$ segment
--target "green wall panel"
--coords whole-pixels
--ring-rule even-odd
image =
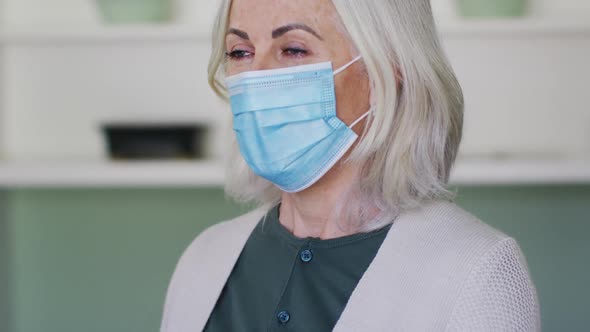
[[[11,321],[12,323],[11,307],[12,303],[10,289],[10,273],[9,269],[11,256],[9,238],[9,231],[8,227],[9,223],[9,205],[7,192],[0,192],[0,331],[11,331]]]
[[[183,250],[204,227],[239,213],[241,209],[225,202],[222,192],[217,190],[27,190],[12,192],[13,210],[12,230],[13,244],[12,264],[15,332],[65,332],[69,331],[106,332],[156,331],[159,325],[163,296],[175,263]]]
[[[141,332],[158,330],[165,290],[174,266],[182,251],[201,230],[211,224],[239,214],[248,209],[226,202],[221,189],[133,189],[117,190],[95,189],[14,190],[0,194],[0,293],[10,291],[6,298],[0,297],[0,331],[23,332],[59,332],[78,331]],[[515,237],[525,252],[531,272],[539,290],[544,331],[582,330],[590,325],[590,318],[586,312],[590,304],[590,267],[587,262],[590,257],[590,186],[532,187],[460,187],[457,200],[459,204],[488,223]],[[2,315],[11,317],[4,322]]]

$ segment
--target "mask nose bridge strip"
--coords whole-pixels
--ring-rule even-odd
[[[338,69],[333,73],[334,75],[335,76],[345,70],[360,59],[363,57],[360,55],[358,56],[349,62]]]

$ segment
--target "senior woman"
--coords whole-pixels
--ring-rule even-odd
[[[215,331],[539,331],[540,323],[537,295],[523,255],[516,241],[456,206],[446,185],[461,139],[463,103],[461,90],[441,49],[428,0],[222,0],[213,35],[213,49],[209,67],[209,82],[217,93],[230,99],[237,149],[230,166],[226,192],[242,201],[256,201],[261,208],[235,219],[216,224],[200,234],[181,257],[168,290],[161,329],[166,332]]]

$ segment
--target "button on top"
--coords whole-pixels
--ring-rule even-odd
[[[286,324],[290,319],[290,315],[288,311],[285,310],[280,312],[279,313],[277,316],[278,319],[281,324]]]
[[[306,249],[302,251],[301,251],[300,255],[300,259],[304,262],[308,262],[312,260],[313,256],[312,250]]]

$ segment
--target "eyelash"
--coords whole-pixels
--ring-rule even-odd
[[[287,55],[285,56],[293,57],[297,58],[306,56],[308,55],[308,51],[304,49],[293,47],[289,48],[287,48],[282,50],[283,54]]]
[[[226,59],[227,58],[231,60],[240,60],[247,56],[245,55],[250,52],[242,50],[236,50],[229,52],[225,52]]]
[[[282,50],[282,54],[287,55],[285,56],[296,58],[300,58],[308,55],[308,51],[300,48],[292,47],[290,48],[286,48]],[[225,57],[231,60],[240,61],[252,53],[242,50],[235,50],[230,52],[225,52]]]

